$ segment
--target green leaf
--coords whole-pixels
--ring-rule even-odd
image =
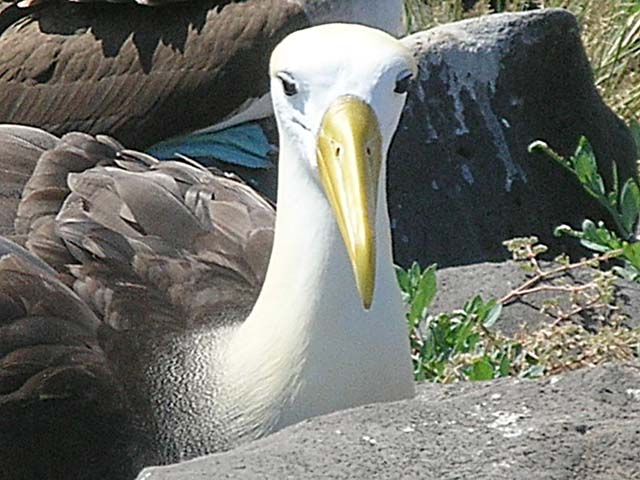
[[[635,144],[636,148],[636,158],[640,159],[640,124],[637,120],[632,120],[629,125]]]
[[[520,378],[537,378],[541,377],[544,373],[545,368],[543,365],[535,364],[537,365],[533,365],[519,375]]]
[[[624,258],[630,262],[636,269],[640,269],[640,243],[625,243],[623,246],[623,252]]]
[[[581,227],[585,235],[595,235],[596,226],[594,222],[593,221],[589,219],[585,219],[582,224]]]
[[[581,244],[587,248],[597,252],[603,253],[615,249],[621,248],[623,243],[616,233],[610,230],[600,221],[597,226],[593,221],[586,219],[582,225],[582,235],[578,235]]]
[[[613,190],[610,194],[611,198],[610,197],[610,202],[613,206],[617,202],[620,196],[619,187],[619,176],[617,164],[614,160],[612,168],[613,180]]]
[[[606,202],[606,191],[603,179],[602,178],[599,173],[596,172],[592,180],[591,189],[601,197],[603,197],[601,201]]]
[[[579,140],[578,146],[575,153],[571,158],[572,163],[576,174],[581,183],[588,185],[592,182],[592,180],[597,174],[597,164],[593,150],[589,142],[583,135]]]
[[[431,265],[421,274],[419,282],[417,286],[416,292],[412,302],[409,314],[409,319],[412,320],[422,318],[426,309],[433,299],[435,295],[437,288],[435,272],[436,268],[436,265]]]
[[[501,314],[502,310],[502,304],[496,303],[491,309],[484,320],[483,325],[486,328],[491,328],[499,318]]]
[[[401,266],[396,265],[395,270],[398,283],[402,292],[406,294],[410,294],[410,288],[411,284],[410,279],[408,272],[404,270]]]
[[[480,295],[476,295],[474,298],[466,302],[463,308],[466,313],[471,314],[477,314],[478,310],[482,305],[483,301]]]
[[[510,361],[509,356],[508,354],[504,353],[500,361],[499,370],[499,374],[501,377],[505,377],[509,375],[511,365]]]
[[[565,224],[562,224],[554,228],[553,235],[556,237],[561,237],[565,235],[571,236],[577,238],[583,238],[583,232],[578,231]]]
[[[630,178],[624,184],[620,197],[620,208],[623,224],[627,231],[628,232],[632,232],[637,221],[640,210],[640,190],[634,179]]]
[[[574,164],[575,172],[578,178],[583,185],[589,185],[594,174],[592,164],[588,155],[581,154],[574,158]]]
[[[555,161],[564,168],[569,170],[573,169],[570,160],[566,159],[560,155],[551,148],[544,142],[540,140],[538,140],[531,143],[528,147],[528,153],[543,153]]]
[[[481,338],[480,334],[476,332],[477,333],[473,333],[468,336],[466,342],[466,346],[467,350],[471,352],[475,350],[476,347],[481,340]]]
[[[483,358],[473,363],[467,374],[470,380],[477,381],[490,380],[494,378],[494,370],[492,364],[487,358]]]
[[[490,300],[486,302],[482,302],[478,304],[474,313],[475,313],[480,321],[484,323],[484,321],[491,310],[496,304],[498,302],[494,299],[490,299]]]
[[[596,243],[583,239],[579,243],[586,248],[595,252],[602,253],[604,253],[611,250],[609,247],[601,245],[600,243]]]
[[[625,267],[615,266],[612,269],[616,274],[622,278],[632,282],[637,282],[640,278],[640,270],[638,269],[628,262]]]

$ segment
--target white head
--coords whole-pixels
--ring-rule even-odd
[[[270,64],[271,90],[278,126],[288,139],[292,139],[306,150],[300,153],[315,163],[316,139],[323,116],[333,102],[342,95],[353,95],[363,100],[372,107],[380,123],[384,151],[386,152],[396,128],[405,101],[407,84],[416,74],[417,66],[408,49],[397,39],[379,30],[355,24],[329,24],[298,31],[290,35],[277,46],[272,55]],[[401,93],[396,92],[398,86]]]
[[[290,153],[288,158],[281,158],[280,169],[294,169],[314,179],[323,189],[335,215],[351,261],[359,291],[366,309],[371,304],[375,277],[375,225],[376,203],[379,185],[385,181],[383,164],[405,102],[407,88],[418,69],[409,51],[395,38],[381,31],[355,24],[328,24],[299,31],[290,35],[277,46],[272,55],[270,68],[272,97],[280,134],[281,148]]]

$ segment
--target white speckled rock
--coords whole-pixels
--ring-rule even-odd
[[[589,137],[598,155],[602,172],[609,179],[612,161],[616,162],[623,178],[635,173],[635,154],[632,139],[624,124],[605,106],[594,87],[590,67],[579,36],[579,29],[575,17],[564,10],[551,9],[517,14],[493,15],[446,25],[412,35],[404,40],[420,60],[420,78],[408,103],[390,155],[390,209],[393,220],[396,260],[406,265],[417,258],[422,263],[436,262],[442,266],[506,258],[508,254],[501,244],[503,240],[517,236],[535,234],[558,249],[567,246],[551,236],[553,228],[560,223],[579,225],[584,218],[605,219],[605,213],[583,192],[574,179],[546,157],[527,153],[527,146],[541,138],[564,154],[572,153],[581,133]]]
[[[640,437],[637,432],[640,416],[640,368],[636,365],[608,365],[565,374],[540,381],[524,381],[513,379],[450,385],[420,385],[416,399],[388,404],[371,405],[310,420],[230,452],[209,456],[172,466],[145,469],[137,480],[258,479],[309,479],[326,478],[454,480],[471,478],[479,480],[545,479],[568,480],[577,478],[595,480],[640,478]]]

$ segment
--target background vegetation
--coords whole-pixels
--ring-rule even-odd
[[[610,361],[628,361],[640,358],[640,329],[627,326],[616,305],[616,282],[621,278],[640,283],[640,245],[636,238],[636,227],[640,213],[640,187],[635,179],[619,179],[614,169],[614,191],[605,191],[595,157],[587,139],[582,138],[573,156],[564,159],[540,141],[529,147],[547,153],[563,168],[575,175],[585,190],[606,208],[614,220],[612,225],[587,218],[579,229],[565,224],[557,227],[556,235],[571,235],[594,254],[590,257],[574,260],[562,255],[552,262],[541,262],[538,257],[547,250],[535,237],[513,239],[504,242],[514,258],[528,273],[528,279],[501,299],[472,298],[453,312],[429,312],[429,306],[437,293],[436,266],[423,268],[415,264],[408,270],[398,269],[398,279],[408,306],[408,320],[415,375],[418,380],[445,382],[464,380],[485,380],[505,376],[533,378]],[[630,124],[640,151],[640,125],[636,122],[640,115],[640,0],[406,0],[407,30],[412,32],[471,17],[505,11],[520,11],[538,7],[566,8],[577,16],[582,29],[582,39],[593,69],[594,80],[605,102]],[[504,306],[539,293],[550,295],[540,310],[549,317],[549,323],[533,331],[523,330],[515,335],[505,336],[495,328]],[[584,318],[596,319],[598,328],[584,324]],[[574,273],[582,277],[580,281],[575,280]]]

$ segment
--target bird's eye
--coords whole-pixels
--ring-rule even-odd
[[[298,93],[298,89],[296,84],[294,80],[288,75],[282,73],[278,75],[278,77],[282,84],[285,95],[290,96],[296,95]]]
[[[395,85],[394,92],[400,94],[406,94],[412,82],[413,76],[411,72],[403,72],[398,78]]]

